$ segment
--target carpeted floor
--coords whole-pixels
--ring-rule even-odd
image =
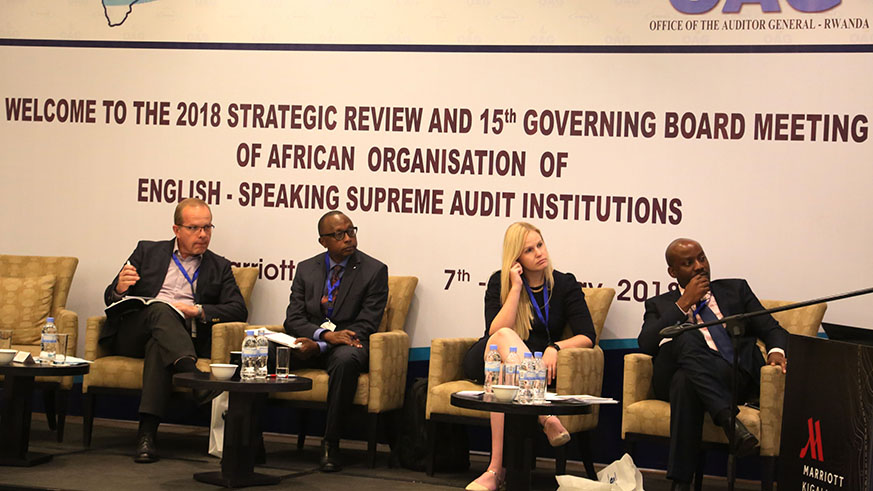
[[[96,421],[91,448],[82,448],[80,418],[72,418],[68,421],[64,443],[57,443],[42,414],[33,414],[30,450],[55,455],[51,462],[28,468],[0,467],[0,489],[124,490],[217,489],[213,486],[194,481],[192,475],[197,472],[219,471],[219,460],[206,454],[209,434],[205,428],[162,425],[158,445],[162,459],[155,464],[134,464],[132,458],[136,430],[135,423],[103,420]],[[267,462],[256,471],[283,477],[279,485],[253,488],[267,490],[274,489],[360,491],[394,489],[415,489],[424,490],[461,489],[486,468],[486,456],[471,455],[472,466],[469,471],[455,474],[439,473],[430,478],[423,472],[388,467],[389,456],[387,447],[381,447],[375,470],[366,468],[364,457],[365,445],[361,442],[343,442],[343,455],[347,463],[344,471],[336,474],[324,474],[317,471],[319,438],[309,438],[303,453],[296,451],[296,436],[269,434],[266,438]],[[558,487],[553,474],[554,461],[540,460],[532,479],[532,490],[553,490]],[[644,471],[644,486],[647,491],[669,490],[669,483],[660,472]],[[713,478],[705,481],[704,490],[711,491],[727,489],[725,480]],[[580,463],[569,462],[568,473],[579,476],[586,476]],[[739,482],[736,489],[761,489],[757,482]]]

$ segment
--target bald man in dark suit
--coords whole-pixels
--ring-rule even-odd
[[[654,357],[653,383],[656,397],[671,403],[671,438],[667,477],[673,481],[673,490],[688,490],[696,465],[705,411],[729,436],[731,411],[738,412],[737,407],[731,407],[731,380],[733,352],[728,334],[722,325],[686,332],[671,340],[662,338],[659,333],[660,329],[683,322],[700,323],[742,313],[764,310],[745,280],[739,279],[710,280],[709,262],[699,242],[688,239],[676,239],[668,247],[665,253],[670,276],[678,280],[679,289],[648,299],[645,303],[644,323],[638,340],[641,351]],[[770,315],[750,318],[739,344],[739,388],[740,402],[757,399],[759,391],[760,369],[766,362],[756,344],[757,339],[764,339],[768,352],[766,363],[781,366],[784,372],[786,365],[785,351],[789,334]],[[735,422],[736,441],[734,451],[738,457],[753,453],[759,442],[740,421]]]

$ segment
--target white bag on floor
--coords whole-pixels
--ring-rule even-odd
[[[632,459],[628,454],[624,454],[622,458],[614,462],[597,473],[598,481],[568,475],[556,476],[560,491],[643,491],[643,485],[642,474],[636,467]]]
[[[212,408],[209,439],[209,445],[208,454],[220,458],[222,457],[224,431],[225,425],[225,414],[227,410],[229,396],[228,392],[223,392],[212,401]]]

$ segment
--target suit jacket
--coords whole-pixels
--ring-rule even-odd
[[[386,265],[358,250],[349,259],[343,274],[334,304],[332,320],[338,330],[348,329],[356,333],[360,341],[366,345],[370,335],[376,331],[381,321],[388,298],[388,269]],[[296,337],[313,338],[315,332],[326,319],[321,310],[321,300],[327,276],[324,252],[304,261],[298,265],[292,284],[289,304],[287,308],[284,328],[287,333]]]
[[[245,304],[232,272],[230,261],[208,250],[203,254],[194,299],[196,303],[202,305],[206,322],[198,321],[198,336],[205,336],[211,340],[211,326],[216,323],[224,322],[245,321],[248,314]],[[175,239],[164,241],[140,241],[128,260],[137,270],[140,280],[130,287],[126,295],[148,297],[154,297],[159,293],[171,262]],[[99,338],[101,343],[113,337],[121,326],[123,316],[108,316]],[[113,303],[115,296],[113,295],[118,279],[117,275],[105,290],[104,299],[107,306]]]
[[[659,346],[661,340],[660,329],[688,320],[686,314],[679,309],[675,302],[681,297],[679,290],[675,290],[649,299],[645,303],[644,322],[638,340],[640,348],[644,353],[657,357],[664,352],[669,343]],[[765,315],[748,319],[744,336],[740,340],[740,366],[754,376],[764,363],[762,356],[742,356],[746,353],[754,354],[757,350],[755,344],[757,339],[763,340],[768,351],[773,348],[786,348],[788,340],[788,334],[771,315]],[[710,282],[711,291],[723,316],[758,311],[764,309],[744,279],[721,279]]]

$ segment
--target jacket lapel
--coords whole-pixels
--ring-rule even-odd
[[[334,306],[334,315],[339,311],[358,276],[359,257],[356,251],[349,259],[341,280],[339,289]]]

